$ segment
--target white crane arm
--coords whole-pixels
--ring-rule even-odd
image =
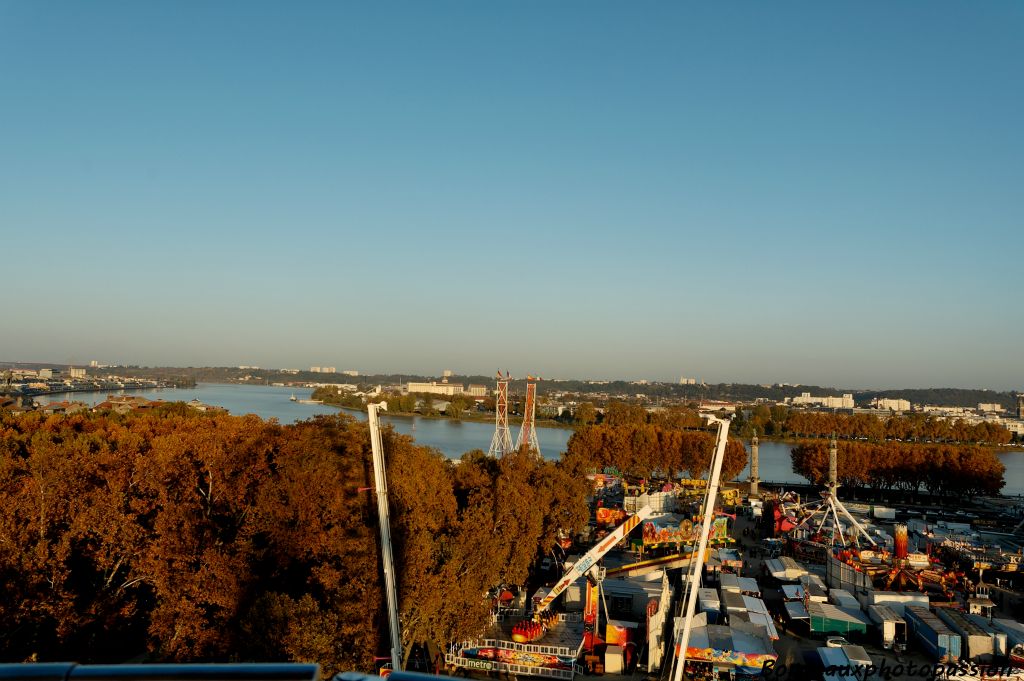
[[[646,505],[584,554],[575,564],[566,571],[551,590],[540,602],[536,608],[535,615],[544,612],[559,595],[592,567],[622,539],[638,525],[652,515],[654,511]]]

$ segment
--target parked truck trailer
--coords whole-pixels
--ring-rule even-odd
[[[907,622],[886,605],[870,605],[867,610],[869,617],[879,628],[881,644],[884,649],[890,649],[900,652],[906,650],[907,640]]]
[[[910,632],[914,638],[930,656],[938,662],[947,663],[953,663],[958,662],[961,656],[961,637],[953,631],[928,609],[917,606],[907,605],[904,609],[904,616]]]

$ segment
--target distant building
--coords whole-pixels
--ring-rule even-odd
[[[999,422],[999,424],[1011,432],[1018,436],[1024,437],[1024,420],[1016,420],[1004,419]]]
[[[920,408],[923,412],[939,416],[952,417],[966,417],[972,413],[970,409],[962,407],[931,405],[926,405]]]
[[[85,403],[77,401],[64,401],[60,402],[55,402],[39,406],[39,411],[47,415],[60,414],[71,414],[87,410],[88,406]]]
[[[73,368],[69,368],[69,376],[72,378],[86,378],[86,368]]]
[[[908,411],[912,408],[909,400],[894,398],[876,398],[871,401],[872,407],[876,409],[894,411],[899,412]]]
[[[360,374],[358,370],[343,370],[341,373],[348,376],[356,377]]]
[[[718,400],[702,400],[697,404],[700,411],[721,411],[734,412],[740,405],[735,402],[730,402]]]
[[[90,363],[90,367],[93,368],[99,368],[99,362],[96,360],[91,360]]]
[[[840,397],[825,396],[819,397],[813,396],[808,392],[804,392],[799,396],[791,398],[791,403],[795,405],[812,406],[821,406],[827,408],[840,409],[850,409],[854,408],[854,400],[852,394],[844,394]]]
[[[310,372],[315,373],[336,373],[336,367],[319,367],[315,366],[310,368]]]
[[[536,407],[536,416],[540,418],[557,418],[561,413],[563,408],[559,405],[547,404],[538,404]]]
[[[238,365],[238,369],[243,370],[258,370],[261,368],[258,366],[242,365]]]
[[[465,391],[465,394],[474,397],[485,397],[489,394],[489,389],[486,385],[474,384],[470,384]]]
[[[332,388],[337,392],[358,392],[358,386],[354,384],[323,383],[305,383],[306,387],[321,388],[325,387],[328,388]]]
[[[33,411],[35,407],[34,403],[31,397],[23,396],[0,395],[0,410],[5,410],[11,413],[17,414],[21,414]]]
[[[442,377],[446,379],[452,376],[453,374],[452,370],[446,369],[442,372]]]
[[[1024,420],[1024,394],[1018,394],[1017,399],[1017,404],[1018,418]]]
[[[212,406],[201,402],[197,399],[193,399],[187,403],[188,406],[200,412],[219,413],[225,414],[229,413],[227,409],[217,406]]]
[[[697,381],[695,378],[681,377],[679,381],[679,385],[695,385]]]
[[[994,403],[979,403],[977,409],[981,412],[989,412],[998,413],[1004,411],[1002,405]]]
[[[48,379],[53,378],[55,372],[51,369],[48,368],[44,369],[39,369],[37,374],[39,378]]]
[[[160,406],[164,404],[163,400],[152,401],[140,396],[118,395],[108,395],[108,399],[96,405],[91,409],[95,412],[99,412],[109,410],[121,414],[137,410],[149,410]]]
[[[409,393],[421,393],[436,394],[450,396],[464,393],[463,385],[433,382],[409,382],[405,390]]]

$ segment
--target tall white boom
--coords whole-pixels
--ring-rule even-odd
[[[709,424],[717,423],[719,428],[716,445],[708,481],[707,496],[705,503],[703,520],[695,560],[691,560],[691,574],[689,579],[684,624],[674,676],[674,681],[681,681],[686,660],[686,653],[690,637],[698,592],[699,580],[704,561],[703,557],[707,548],[708,538],[716,502],[725,450],[730,419],[722,419],[712,415],[704,414]]]
[[[386,403],[368,405],[368,419],[370,431],[376,494],[377,496],[383,568],[390,627],[392,670],[401,671],[402,650],[397,593],[395,584],[394,565],[390,532],[389,508],[385,462],[382,445],[378,413],[378,409],[387,409]]]

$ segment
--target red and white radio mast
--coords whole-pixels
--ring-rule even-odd
[[[526,445],[535,451],[540,456],[540,449],[535,426],[536,384],[540,379],[527,375],[527,394],[523,417],[523,421],[516,445],[516,450]]]
[[[497,385],[496,396],[496,423],[494,435],[488,453],[492,457],[500,457],[514,449],[508,423],[508,396],[509,372],[505,371],[505,377],[499,369],[496,376]]]

